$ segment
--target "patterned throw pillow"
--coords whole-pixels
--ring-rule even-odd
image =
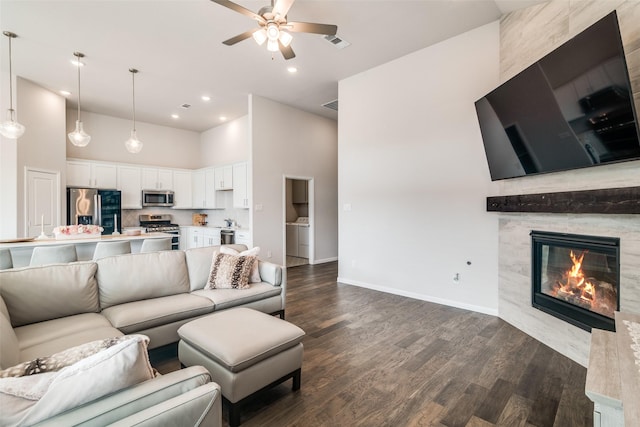
[[[208,282],[204,289],[246,289],[250,287],[249,282],[249,278],[253,264],[257,261],[255,256],[239,256],[215,252],[213,256]]]
[[[24,362],[4,370],[0,371],[0,378],[29,376],[30,375],[58,371],[65,367],[70,366],[81,360],[93,355],[103,350],[130,339],[136,338],[135,335],[123,336],[94,341],[74,347],[49,356],[40,357],[30,361]]]
[[[256,247],[240,252],[233,248],[224,245],[220,247],[220,253],[228,254],[232,255],[249,256],[258,256],[260,251],[260,247]],[[258,283],[262,282],[259,271],[259,264],[257,260],[256,260],[253,265],[249,279],[249,283]]]

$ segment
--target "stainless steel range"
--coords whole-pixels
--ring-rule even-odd
[[[172,219],[171,215],[167,214],[155,215],[150,215],[144,214],[139,216],[139,220],[140,226],[145,228],[147,232],[161,232],[175,235],[172,239],[172,249],[177,251],[179,247],[180,230],[179,225],[171,223]]]

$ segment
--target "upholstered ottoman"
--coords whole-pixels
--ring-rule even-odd
[[[229,424],[234,427],[240,424],[240,406],[255,393],[276,385],[290,378],[293,378],[293,390],[299,390],[300,386],[303,351],[302,339],[305,334],[303,330],[286,321],[252,309],[240,307],[226,310],[189,322],[178,329],[180,340],[178,346],[178,358],[184,366],[203,365],[210,373],[213,381],[220,385],[224,403],[229,407]]]

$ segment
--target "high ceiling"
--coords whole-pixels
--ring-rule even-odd
[[[136,118],[140,121],[196,131],[206,130],[222,123],[220,115],[232,120],[248,113],[247,94],[252,93],[331,118],[337,118],[337,113],[321,105],[338,98],[338,81],[345,78],[495,20],[509,11],[543,2],[539,0],[373,0],[297,0],[289,11],[288,20],[338,25],[338,37],[352,44],[341,50],[319,35],[296,33],[291,45],[297,56],[289,61],[248,39],[230,47],[223,45],[222,41],[255,27],[254,21],[208,0],[157,0],[111,1],[85,0],[60,1],[0,0],[0,28],[18,35],[12,42],[14,74],[56,92],[65,89],[73,93],[68,98],[69,105],[75,107],[77,99],[77,71],[70,62],[76,50],[85,54],[81,75],[82,110],[131,119],[132,101],[132,86],[129,68],[136,68],[140,71],[136,76]],[[1,71],[8,73],[8,38],[2,36]],[[269,1],[237,0],[238,4],[256,12]],[[297,67],[297,74],[286,71],[289,66]],[[202,95],[210,96],[210,101],[202,101]],[[181,104],[191,104],[189,109],[181,108]]]

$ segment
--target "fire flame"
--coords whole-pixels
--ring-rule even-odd
[[[580,256],[576,256],[572,250],[569,254],[574,266],[566,273],[566,283],[559,283],[560,287],[558,293],[570,294],[578,297],[582,300],[589,302],[593,302],[595,297],[595,286],[587,280],[582,270],[582,262],[587,251],[583,251]]]

